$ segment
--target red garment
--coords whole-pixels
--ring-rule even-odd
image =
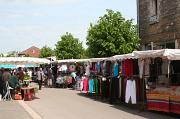
[[[96,69],[96,63],[94,61],[92,64],[92,70],[95,71]]]
[[[86,77],[83,81],[83,90],[84,92],[88,92],[89,87],[88,83],[88,79]]]
[[[133,59],[125,59],[127,60],[123,61],[122,66],[122,74],[125,76],[132,76],[133,74],[133,67],[134,63],[133,65]]]

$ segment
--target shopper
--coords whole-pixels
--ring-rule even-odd
[[[21,82],[23,82],[24,78],[25,74],[24,76],[24,72],[22,68],[20,66],[18,69],[18,77]]]
[[[37,74],[38,78],[39,90],[43,89],[42,88],[43,79],[44,75],[42,68],[39,68]]]
[[[48,68],[47,78],[48,82],[48,87],[52,88],[52,79],[53,78],[52,74],[53,76],[51,68]]]
[[[2,83],[3,95],[1,96],[4,96],[7,91],[6,83],[7,83],[11,76],[11,74],[9,70],[7,69],[5,69],[2,75],[2,77],[3,83],[2,81],[3,85]]]

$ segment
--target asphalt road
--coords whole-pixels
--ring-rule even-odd
[[[88,97],[81,95],[79,91],[76,91],[68,89],[60,89],[48,88],[44,88],[36,94],[37,98],[35,100],[31,101],[26,101],[25,103],[35,112],[43,119],[176,119],[179,117],[177,116],[172,116],[165,113],[160,113],[145,111],[146,112],[141,112],[137,110],[129,108],[125,106],[117,105],[111,105],[107,103],[104,103],[100,101],[97,101],[89,97]]]

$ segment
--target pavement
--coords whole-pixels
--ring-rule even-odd
[[[170,115],[166,113],[160,113],[147,111],[141,112],[138,110],[129,108],[129,107],[118,105],[113,105],[96,100],[87,96],[82,95],[79,91],[75,91],[70,89],[62,89],[48,88],[44,88],[35,96],[39,97],[32,101],[26,101],[25,103],[36,112],[37,112],[42,119],[178,119],[179,115],[178,116]]]
[[[69,89],[48,88],[44,88],[38,92],[35,99],[31,101],[21,101],[23,100],[15,101],[8,101],[6,102],[0,101],[0,119],[54,119],[176,119],[180,118],[180,116],[178,115],[163,113],[147,111],[140,112],[139,110],[130,108],[126,106],[122,105],[112,105],[108,103],[99,101],[95,99],[90,96],[86,96],[77,91]]]
[[[0,101],[0,119],[33,119],[27,111],[20,105],[19,104],[17,101]]]

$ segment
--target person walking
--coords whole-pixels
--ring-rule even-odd
[[[38,78],[39,90],[43,89],[42,88],[43,78],[44,74],[42,68],[39,68],[37,74]]]
[[[2,85],[3,92],[2,90],[3,95],[2,93],[3,98],[6,93],[7,91],[6,83],[7,85],[9,78],[10,80],[11,75],[9,69],[4,69],[4,71],[2,75],[2,80],[4,81],[0,83],[4,83]]]
[[[53,76],[51,68],[48,68],[47,81],[48,79],[48,87],[52,88],[52,79],[53,78],[52,74]]]

